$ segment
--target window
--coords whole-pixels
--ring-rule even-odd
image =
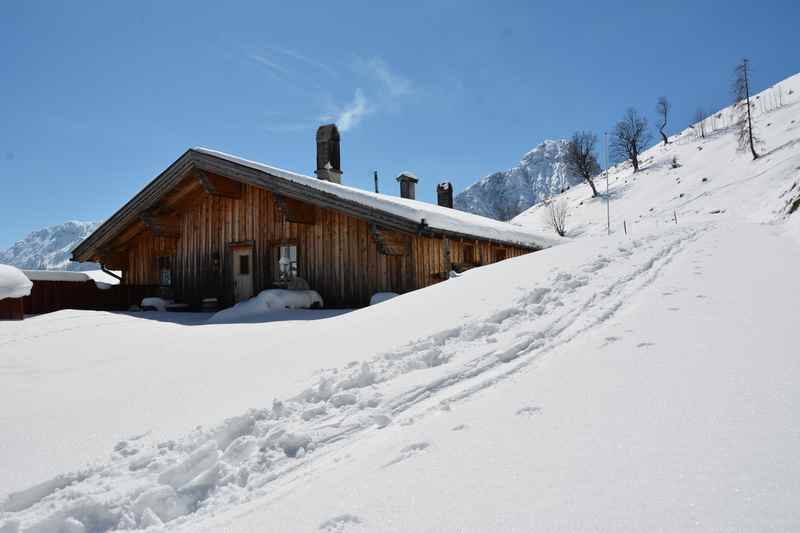
[[[280,245],[275,247],[275,257],[277,258],[276,281],[286,282],[298,276],[297,255],[297,245]]]
[[[470,265],[476,265],[475,254],[475,248],[473,244],[463,243],[463,263]]]
[[[494,261],[496,262],[504,260],[507,258],[507,253],[506,249],[502,248],[499,248],[494,250]]]
[[[239,275],[250,275],[250,255],[238,255],[239,259]]]
[[[172,277],[171,274],[172,267],[171,269],[172,258],[168,256],[159,256],[158,259],[159,285],[162,286],[171,286]]]

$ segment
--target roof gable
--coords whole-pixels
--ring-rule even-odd
[[[196,170],[205,170],[223,175],[231,179],[266,189],[278,194],[317,205],[342,211],[392,229],[414,233],[441,234],[455,237],[474,238],[538,249],[556,244],[558,240],[529,231],[523,227],[428,203],[363,190],[318,179],[213,150],[199,147],[188,150],[113,215],[73,251],[73,259],[81,261],[88,260],[93,253],[138,219],[141,214],[155,205],[187,175]]]

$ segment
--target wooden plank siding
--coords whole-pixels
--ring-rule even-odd
[[[62,281],[34,280],[30,295],[19,300],[24,304],[24,313],[32,315],[52,312],[65,309],[104,310],[127,310],[134,305],[139,305],[143,298],[160,295],[160,287],[153,285],[128,285],[122,284],[100,289],[94,281],[77,282],[73,281]]]
[[[124,271],[125,279],[128,284],[145,285],[157,285],[159,281],[158,262],[158,256],[174,256],[178,239],[171,237],[154,236],[150,231],[144,231],[129,241],[128,254],[128,269]]]
[[[391,243],[393,251],[405,249],[404,255],[386,255],[380,251],[369,221],[335,210],[309,204],[304,204],[302,220],[313,221],[313,224],[286,221],[287,206],[278,202],[271,191],[249,184],[243,184],[240,198],[218,196],[198,190],[193,201],[183,201],[178,212],[178,237],[158,237],[149,231],[142,232],[126,243],[128,260],[123,283],[134,285],[153,285],[159,282],[158,256],[172,256],[172,289],[177,300],[196,305],[204,298],[215,297],[228,306],[232,301],[232,261],[231,244],[246,243],[253,247],[253,280],[255,293],[272,286],[277,268],[276,245],[293,244],[297,246],[298,274],[322,295],[327,307],[359,307],[367,305],[373,293],[389,291],[401,293],[431,285],[446,278],[445,250],[449,249],[449,263],[463,263],[463,240],[435,236],[420,235],[379,228]],[[505,249],[508,258],[528,253],[528,249],[469,239],[475,247],[475,256],[479,264],[492,263],[496,249]]]
[[[0,320],[24,320],[24,309],[23,298],[6,298],[1,300],[0,301]]]

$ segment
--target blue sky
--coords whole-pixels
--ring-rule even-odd
[[[655,101],[663,93],[673,102],[672,133],[684,128],[699,105],[711,111],[730,103],[731,68],[745,54],[753,60],[755,89],[761,89],[799,71],[798,2],[464,2],[319,2],[49,2],[8,0],[0,5],[0,110],[0,249],[35,229],[70,219],[97,220],[106,218],[190,146],[207,146],[303,173],[313,173],[315,126],[336,119],[342,131],[342,165],[345,183],[370,189],[373,169],[379,170],[383,192],[396,192],[395,174],[409,169],[419,175],[418,198],[433,201],[435,182],[453,180],[457,192],[485,174],[513,166],[524,153],[546,138],[564,138],[577,129],[608,130],[628,106],[635,106],[653,121]]]

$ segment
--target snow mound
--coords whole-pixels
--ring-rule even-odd
[[[7,298],[21,298],[29,295],[33,284],[20,270],[12,266],[0,264],[0,300]]]
[[[157,310],[162,312],[166,311],[167,306],[173,302],[157,297],[145,297],[141,302],[141,308],[153,308]]]
[[[232,307],[215,313],[207,322],[212,323],[220,323],[233,322],[266,313],[276,312],[288,309],[308,309],[314,307],[323,307],[323,298],[315,290],[301,290],[269,289],[263,291],[253,298],[238,303]]]
[[[376,293],[371,297],[369,305],[375,305],[399,296],[399,294],[392,292],[380,292]]]

